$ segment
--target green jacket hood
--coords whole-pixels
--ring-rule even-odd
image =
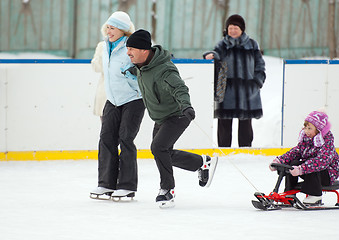
[[[148,65],[142,67],[140,68],[146,71],[147,71],[161,64],[165,64],[166,62],[171,61],[171,55],[169,51],[164,49],[162,46],[158,45],[155,45],[151,48],[153,52],[154,50],[154,55],[152,59]]]

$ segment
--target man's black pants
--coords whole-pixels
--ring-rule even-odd
[[[191,171],[195,171],[199,169],[202,165],[203,161],[201,156],[196,154],[178,150],[172,150],[175,143],[183,133],[190,123],[190,121],[187,117],[183,116],[175,116],[169,118],[163,123],[160,125],[155,123],[153,131],[153,140],[151,146],[151,150],[156,162],[160,175],[160,185],[161,189],[173,189],[175,186],[175,182],[173,174],[173,166],[183,169]]]

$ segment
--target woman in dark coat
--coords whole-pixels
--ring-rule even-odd
[[[216,67],[215,100],[216,100],[214,116],[218,119],[218,143],[219,147],[230,147],[232,140],[232,122],[233,118],[239,118],[238,137],[238,141],[239,147],[251,147],[253,139],[252,118],[260,119],[263,114],[260,94],[260,90],[264,83],[266,77],[265,72],[265,64],[257,42],[249,37],[245,32],[245,20],[239,15],[231,15],[226,22],[226,27],[223,39],[215,46],[214,51],[204,52],[204,58],[209,59],[215,59]]]

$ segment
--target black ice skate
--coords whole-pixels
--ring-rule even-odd
[[[174,201],[175,196],[174,189],[160,189],[158,196],[156,198],[156,202],[159,203],[159,207],[162,208],[171,208],[175,206]]]
[[[218,157],[211,157],[204,155],[202,155],[203,160],[203,164],[198,170],[199,185],[202,187],[209,187],[213,179],[213,178],[218,161]]]

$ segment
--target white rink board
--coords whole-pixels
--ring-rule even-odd
[[[17,63],[13,64],[0,64],[0,152],[13,151],[76,150],[97,150],[100,128],[100,118],[92,114],[95,93],[99,74],[93,71],[90,64],[64,63],[55,64],[43,63]],[[186,82],[190,90],[192,104],[196,111],[196,123],[204,129],[204,134],[193,121],[174,147],[187,149],[206,148],[211,148],[213,144],[211,143],[213,127],[213,66],[211,62],[206,61],[202,63],[190,63],[176,64],[182,77]],[[146,110],[139,134],[135,142],[138,149],[149,149],[152,135],[153,123],[149,118]]]
[[[190,125],[176,143],[175,147],[181,149],[199,149],[212,148],[213,144],[212,140],[213,136],[213,93],[214,89],[213,84],[214,64],[176,64],[182,78],[189,88],[189,92],[191,99],[191,103],[196,113],[196,119]],[[140,131],[135,141],[138,149],[149,149],[151,141],[154,122],[150,119],[146,109],[144,118],[143,120]]]
[[[330,121],[332,125],[332,129],[331,130],[335,137],[335,142],[337,147],[339,143],[339,63],[338,59],[333,61],[329,61],[330,63],[328,66],[328,77],[331,81],[328,81],[328,88],[327,107],[327,111],[329,115]]]
[[[6,93],[7,91],[7,71],[6,69],[1,67],[1,63],[0,65],[0,151],[3,151],[8,148],[7,147],[6,138],[7,138],[6,133],[6,123],[7,121],[5,111],[6,113],[7,97]]]
[[[284,101],[283,108],[282,145],[285,147],[291,147],[297,144],[298,135],[303,126],[304,119],[311,111],[318,110],[325,110],[332,125],[332,131],[334,135],[339,137],[339,119],[338,108],[337,106],[339,102],[339,85],[338,81],[339,71],[339,64],[332,64],[336,61],[320,60],[286,60],[284,68],[284,84],[283,95]]]

